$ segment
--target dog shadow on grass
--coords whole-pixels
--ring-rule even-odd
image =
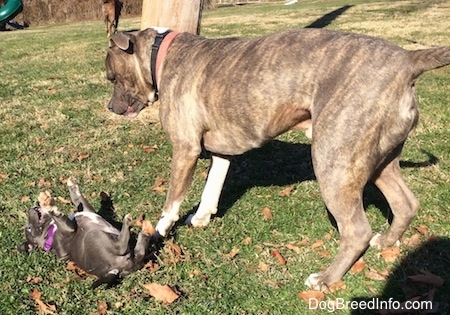
[[[231,162],[230,168],[223,188],[216,217],[223,217],[230,208],[250,189],[254,187],[264,187],[279,186],[281,191],[283,186],[292,185],[297,185],[303,182],[316,180],[313,169],[311,153],[311,145],[302,143],[291,143],[278,140],[273,140],[261,148],[253,150],[242,155],[234,157]],[[365,188],[363,199],[363,203],[366,210],[371,204],[379,209],[389,222],[392,217],[388,203],[382,194],[374,184],[370,183]],[[435,156],[426,152],[422,152],[427,156],[425,160],[417,162],[409,161],[401,161],[401,168],[414,168],[425,167],[436,164],[438,160]],[[333,226],[336,226],[334,219],[330,213],[329,218]],[[196,206],[186,216],[195,212]]]
[[[431,236],[428,240],[411,252],[399,262],[398,266],[390,273],[383,290],[381,294],[370,296],[356,297],[352,299],[353,306],[351,308],[351,315],[368,314],[450,314],[450,239],[442,237],[435,237]]]

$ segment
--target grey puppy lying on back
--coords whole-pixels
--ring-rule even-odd
[[[95,288],[104,283],[111,285],[115,284],[120,278],[142,267],[151,236],[146,235],[143,230],[139,233],[135,249],[130,249],[130,229],[132,225],[132,218],[129,214],[124,217],[122,228],[118,230],[94,211],[92,207],[80,192],[79,187],[74,179],[70,178],[67,183],[72,201],[79,211],[71,218],[61,213],[55,205],[53,200],[49,194],[41,193],[40,197],[47,200],[40,205],[30,208],[28,212],[28,223],[25,229],[26,241],[20,246],[20,250],[29,252],[36,247],[52,253],[63,260],[70,260],[74,262],[83,270],[100,278],[94,282],[91,287]]]
[[[106,60],[107,77],[114,85],[114,91],[108,106],[115,113],[126,116],[135,116],[146,106],[160,97],[160,121],[173,146],[169,189],[156,230],[165,237],[179,218],[179,208],[186,195],[202,148],[212,152],[212,164],[197,212],[187,222],[196,227],[205,227],[216,212],[221,191],[232,157],[261,146],[282,133],[298,126],[306,127],[312,138],[311,150],[314,170],[324,202],[336,221],[340,236],[339,252],[327,270],[310,275],[306,282],[308,286],[319,289],[340,279],[369,245],[382,248],[395,244],[406,230],[418,211],[419,203],[402,178],[399,163],[399,157],[407,137],[417,124],[419,112],[415,94],[415,82],[423,72],[450,64],[450,47],[408,51],[381,39],[366,36],[319,29],[293,30],[249,40],[236,38],[208,39],[190,34],[171,32],[160,33],[153,28],[138,32],[117,34],[111,37],[111,43]],[[363,207],[363,190],[368,181],[373,181],[386,198],[394,215],[390,228],[383,234],[373,235]]]

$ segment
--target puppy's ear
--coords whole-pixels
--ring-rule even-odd
[[[132,50],[135,40],[133,35],[121,32],[119,32],[110,37],[110,48],[114,47],[115,46],[119,47],[122,50],[130,53],[134,52]]]

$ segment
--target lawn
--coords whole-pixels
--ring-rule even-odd
[[[100,192],[106,192],[111,196],[115,210],[112,219],[118,222],[129,212],[135,217],[143,213],[153,222],[157,222],[165,197],[170,170],[171,145],[157,120],[157,109],[147,109],[135,120],[127,120],[109,113],[106,107],[113,87],[106,79],[104,61],[108,45],[101,20],[79,23],[33,27],[25,30],[0,33],[0,314],[34,314],[38,312],[52,314],[210,314],[325,314],[340,301],[394,300],[400,302],[422,295],[433,301],[441,314],[450,314],[450,218],[450,66],[427,73],[417,82],[417,93],[422,115],[418,127],[406,143],[402,159],[403,173],[408,184],[421,202],[420,212],[402,239],[400,248],[382,252],[368,248],[361,263],[346,275],[333,293],[326,294],[321,305],[329,308],[311,310],[302,297],[309,293],[303,283],[309,274],[327,266],[337,252],[339,238],[322,201],[311,165],[309,140],[299,131],[286,133],[264,147],[235,158],[226,181],[218,215],[207,228],[197,229],[178,224],[160,252],[155,263],[127,277],[116,287],[91,291],[90,286],[94,279],[80,275],[51,255],[37,251],[27,255],[16,250],[23,240],[27,209],[35,204],[40,190],[51,190],[63,212],[73,212],[65,184],[68,176],[76,176],[84,193],[96,208],[100,207]],[[306,0],[289,6],[260,4],[218,8],[204,12],[201,33],[208,37],[241,36],[250,38],[289,28],[320,27],[349,31],[382,37],[410,50],[450,44],[450,2],[441,0],[418,1]],[[374,231],[384,231],[388,228],[389,210],[384,200],[370,184],[365,191],[366,212]],[[182,215],[186,214],[198,203],[208,167],[208,159],[202,159],[198,165],[190,192],[182,206]],[[144,286],[151,283],[168,285],[181,296],[171,304],[157,301]],[[139,18],[121,20],[119,30],[137,29],[140,23]],[[426,280],[445,280],[444,285],[424,283],[413,278],[421,273]],[[336,310],[340,314],[356,314],[357,310]]]

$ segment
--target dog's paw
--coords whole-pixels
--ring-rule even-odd
[[[61,216],[63,215],[56,206],[54,206],[47,209],[47,210],[50,215],[55,216]]]
[[[369,243],[370,246],[376,248],[380,250],[384,248],[386,248],[392,246],[400,247],[400,241],[398,240],[393,243],[387,243],[385,238],[383,234],[377,233],[372,238]]]
[[[200,218],[196,215],[192,214],[190,215],[189,215],[185,221],[186,226],[187,225],[190,225],[194,227],[200,228],[205,227],[210,223],[210,215],[206,215],[201,218]]]
[[[313,290],[321,290],[323,286],[323,283],[321,275],[318,273],[313,273],[307,278],[304,284],[308,287]]]
[[[123,224],[125,224],[129,226],[131,226],[133,223],[133,219],[131,214],[126,214],[124,217]]]
[[[79,191],[79,186],[77,180],[73,177],[69,177],[69,179],[67,181],[67,186],[70,192],[73,193],[78,196],[81,196],[80,189]]]

